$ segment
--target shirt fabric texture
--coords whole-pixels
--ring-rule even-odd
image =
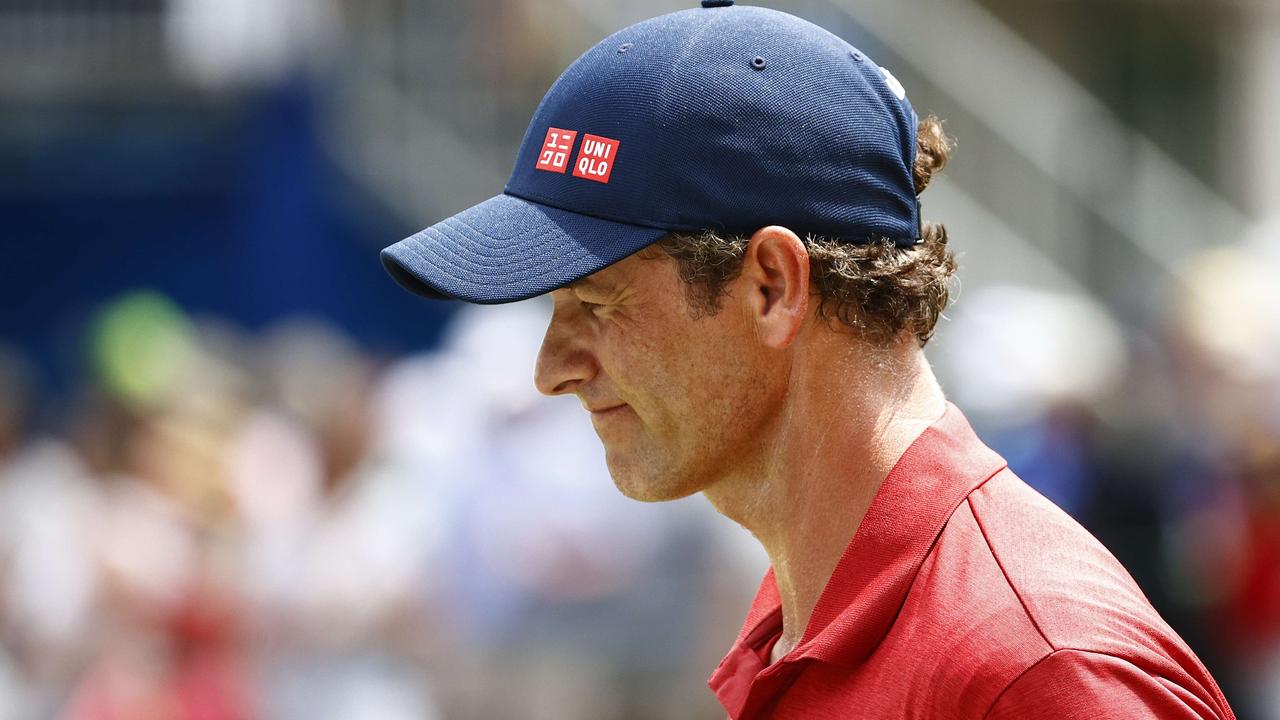
[[[772,569],[767,572],[736,642],[708,681],[733,720],[761,718],[818,720],[860,718],[967,719],[1123,717],[1232,720],[1234,716],[1218,686],[1196,656],[1158,614],[1123,567],[1090,533],[1011,472],[1004,460],[979,440],[960,411],[949,402],[945,414],[914,441],[886,478],[821,595],[799,644],[775,665],[767,666],[768,651],[782,630],[781,604]]]

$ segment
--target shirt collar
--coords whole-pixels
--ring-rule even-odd
[[[959,409],[948,401],[944,415],[915,439],[886,477],[818,600],[800,643],[778,665],[809,659],[854,666],[866,659],[889,630],[924,559],[952,513],[968,494],[1007,465],[1004,460],[980,441]],[[757,653],[758,646],[780,631],[782,620],[780,599],[772,568],[766,574],[734,646],[708,682],[728,709],[742,704],[756,674],[765,668]]]

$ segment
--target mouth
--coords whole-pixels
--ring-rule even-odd
[[[600,417],[605,417],[619,413],[628,407],[625,403],[616,405],[594,408],[588,407],[587,409],[593,418]]]

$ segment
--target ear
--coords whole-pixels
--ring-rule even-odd
[[[750,238],[746,249],[740,281],[744,283],[743,294],[748,309],[757,326],[757,334],[767,347],[782,349],[790,345],[807,318],[809,298],[809,255],[803,243],[793,231],[779,226],[767,226],[756,231]]]

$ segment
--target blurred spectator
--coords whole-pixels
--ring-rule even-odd
[[[424,510],[430,497],[410,479],[381,471],[378,457],[371,455],[373,369],[371,363],[333,330],[313,324],[277,327],[265,338],[258,376],[263,400],[243,427],[234,448],[232,482],[244,522],[245,588],[256,609],[258,633],[267,640],[258,649],[265,680],[266,714],[274,718],[428,718],[437,716],[431,688],[420,661],[429,620],[419,596],[423,572],[430,569],[428,536],[438,531]]]
[[[1280,271],[1274,263],[1263,261],[1274,249],[1262,244],[1228,246],[1205,251],[1187,260],[1184,286],[1178,296],[1171,340],[1177,353],[1177,381],[1185,411],[1178,416],[1191,461],[1183,467],[1182,491],[1171,496],[1168,506],[1173,555],[1170,562],[1186,602],[1217,628],[1214,645],[1231,666],[1230,676],[1239,678],[1241,716],[1280,718],[1280,409]]]
[[[52,717],[67,684],[72,681],[86,655],[95,626],[95,605],[99,588],[94,561],[91,555],[101,499],[98,489],[71,447],[50,437],[28,437],[29,393],[33,386],[29,368],[11,351],[0,349],[0,717]]]

